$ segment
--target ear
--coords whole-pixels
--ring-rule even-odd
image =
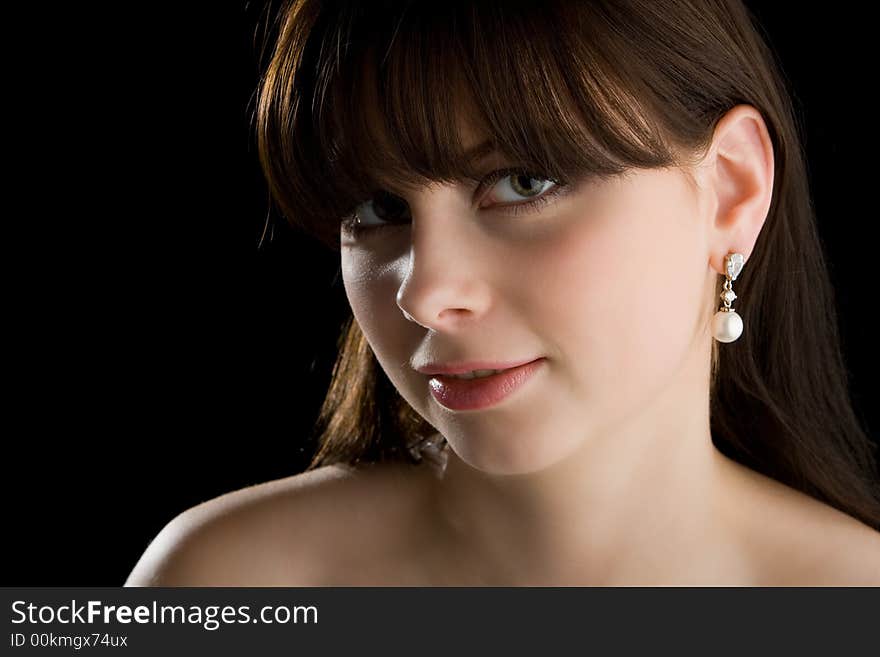
[[[760,112],[750,105],[738,105],[727,112],[716,124],[711,145],[698,169],[706,199],[711,268],[723,275],[725,271],[724,257],[730,252],[742,253],[747,263],[768,214],[772,199],[774,176],[774,158],[772,142]]]

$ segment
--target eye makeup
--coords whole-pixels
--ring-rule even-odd
[[[489,174],[478,186],[475,192],[475,197],[480,197],[483,193],[505,177],[520,176],[534,180],[547,181],[555,183],[550,189],[535,197],[518,202],[498,203],[480,209],[515,216],[536,212],[541,208],[550,204],[569,190],[570,185],[562,183],[545,175],[518,167],[511,167],[497,170]],[[364,224],[357,212],[358,208],[367,203],[371,203],[378,199],[374,197],[358,205],[342,219],[341,225],[344,232],[356,237],[365,233],[370,233],[389,228],[398,228],[405,224],[395,223]]]

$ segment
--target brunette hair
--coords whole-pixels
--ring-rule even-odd
[[[711,430],[715,447],[745,465],[880,529],[880,498],[875,445],[863,430],[853,408],[837,324],[836,302],[812,207],[800,127],[782,72],[762,28],[741,0],[614,0],[529,2],[378,2],[286,0],[276,14],[274,45],[259,86],[255,116],[258,153],[272,199],[288,222],[339,251],[340,221],[378,190],[402,191],[437,182],[471,180],[478,176],[464,152],[455,118],[465,112],[505,156],[559,181],[623,175],[630,169],[680,167],[686,172],[710,144],[716,122],[735,105],[748,104],[761,112],[774,148],[774,186],[771,207],[750,259],[737,281],[737,292],[745,301],[751,329],[721,350],[714,340],[711,368]],[[353,316],[344,325],[331,383],[314,429],[320,445],[308,469],[336,462],[351,465],[412,460],[410,444],[436,431],[398,393],[380,366]],[[368,106],[382,116],[379,130],[369,122]]]

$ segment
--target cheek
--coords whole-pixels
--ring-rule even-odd
[[[582,211],[582,220],[570,222],[570,229],[537,246],[540,265],[533,268],[529,304],[545,328],[545,337],[558,342],[555,346],[571,384],[579,396],[628,406],[668,379],[688,351],[698,325],[707,264],[702,236],[694,216],[657,208],[688,208],[681,198],[661,199],[648,197],[629,197],[618,203]]]
[[[378,360],[392,381],[400,384],[398,372],[406,372],[409,367],[409,358],[417,345],[419,327],[405,319],[396,303],[396,296],[400,283],[392,262],[371,257],[367,251],[342,255],[341,267],[344,289],[354,317]]]
[[[413,371],[409,360],[417,350],[424,331],[420,326],[405,319],[396,302],[396,297],[400,284],[400,275],[394,268],[394,261],[387,259],[374,258],[359,254],[355,257],[343,257],[342,264],[343,283],[353,315],[378,363],[399,394],[415,409],[420,409],[425,403],[421,395],[426,389],[422,375]]]
[[[371,283],[372,276],[370,273],[369,264],[364,262],[360,256],[352,255],[343,250],[341,261],[341,272],[345,294],[354,316],[362,328],[366,331],[365,325],[372,304]]]

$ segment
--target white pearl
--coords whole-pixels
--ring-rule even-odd
[[[726,343],[732,342],[739,338],[743,330],[743,322],[741,317],[736,312],[732,311],[719,311],[713,316],[712,329],[715,339],[721,342]]]

